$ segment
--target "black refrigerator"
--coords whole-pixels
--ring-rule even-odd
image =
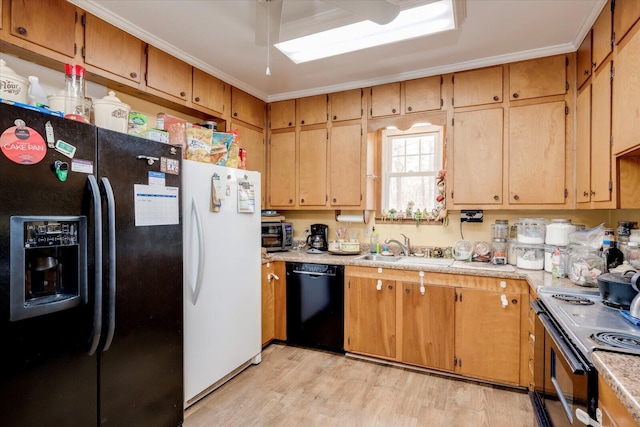
[[[0,104],[0,424],[14,427],[61,426],[179,426],[183,423],[182,276],[182,220],[180,208],[180,148],[143,139],[11,105]]]

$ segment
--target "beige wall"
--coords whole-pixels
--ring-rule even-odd
[[[460,211],[449,211],[449,224],[446,228],[441,225],[426,225],[422,221],[420,226],[416,227],[415,223],[398,225],[398,223],[376,222],[372,217],[368,224],[351,224],[350,227],[358,231],[358,237],[361,242],[369,243],[365,228],[370,229],[374,226],[382,241],[388,238],[400,238],[401,233],[406,234],[411,240],[413,246],[450,246],[456,241],[462,238],[472,241],[491,241],[491,225],[498,219],[507,219],[511,225],[518,218],[525,217],[532,218],[545,218],[549,220],[555,218],[568,218],[577,224],[583,224],[588,228],[596,226],[602,223],[606,226],[615,228],[620,220],[636,221],[640,222],[640,210],[569,210],[547,211],[490,211],[484,210],[484,223],[463,223],[461,231],[460,222]],[[336,222],[334,211],[290,211],[282,212],[286,219],[294,224],[294,239],[301,240],[305,238],[304,230],[311,224],[318,223],[327,224],[329,228],[329,240],[335,240],[335,232],[337,227],[345,227],[350,224]]]

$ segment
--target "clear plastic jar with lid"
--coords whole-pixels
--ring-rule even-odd
[[[546,225],[546,229],[545,242],[547,245],[566,246],[570,243],[569,234],[577,230],[576,226],[572,224],[570,219],[552,219],[550,223]]]
[[[508,220],[503,220],[497,219],[495,223],[491,225],[492,231],[492,239],[507,239],[509,236],[509,231]]]
[[[571,244],[567,249],[568,257],[568,262],[566,268],[568,278],[576,285],[592,287],[598,287],[596,277],[603,273],[605,268],[604,261],[600,254],[599,250],[588,246]]]
[[[625,258],[632,267],[636,268],[640,268],[640,243],[636,242],[629,242],[626,251]]]
[[[518,243],[516,246],[516,266],[519,268],[533,270],[543,270],[544,266],[544,260],[545,248],[543,244],[528,244]]]
[[[545,240],[545,235],[546,219],[542,218],[520,218],[515,221],[515,225],[517,226],[517,239],[518,243],[535,244],[544,244]]]
[[[507,239],[503,238],[494,238],[491,244],[492,254],[491,263],[497,265],[502,265],[507,264]]]

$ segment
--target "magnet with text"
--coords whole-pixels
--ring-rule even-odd
[[[0,148],[5,156],[10,160],[18,164],[29,165],[38,163],[45,157],[47,148],[43,137],[35,130],[26,126],[26,123],[21,119],[16,119],[13,127],[6,129],[0,136]]]
[[[64,141],[59,139],[56,143],[54,149],[55,147],[55,150],[66,156],[70,158],[74,157],[76,151],[76,147]]]

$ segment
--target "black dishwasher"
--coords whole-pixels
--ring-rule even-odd
[[[287,330],[287,343],[294,345],[344,353],[344,265],[333,265],[286,262]]]

